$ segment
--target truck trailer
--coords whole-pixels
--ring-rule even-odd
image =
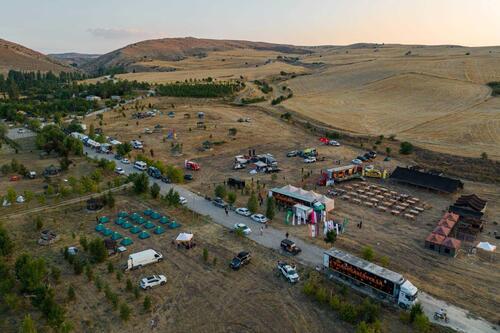
[[[160,253],[152,249],[148,249],[140,252],[134,253],[129,255],[126,266],[125,265],[125,270],[139,269],[146,265],[159,262],[163,260],[163,255]]]
[[[349,165],[328,169],[322,172],[320,178],[317,183],[318,185],[323,186],[330,186],[340,182],[349,180],[354,179],[361,179],[363,170],[362,166],[351,164],[353,165]]]
[[[323,265],[329,276],[347,284],[354,285],[371,296],[378,299],[386,299],[393,303],[398,305],[403,308],[407,309],[414,305],[417,299],[418,289],[408,280],[404,278],[401,274],[394,272],[348,253],[335,248],[333,248],[324,252]]]

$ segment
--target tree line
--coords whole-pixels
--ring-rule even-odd
[[[157,85],[156,90],[157,94],[161,96],[183,97],[206,98],[213,98],[229,96],[243,88],[243,84],[234,82],[218,82],[200,83],[178,82],[176,83],[172,83]]]

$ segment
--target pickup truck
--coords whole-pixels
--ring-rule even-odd
[[[289,281],[290,283],[294,283],[298,282],[300,278],[299,277],[298,273],[297,273],[295,265],[292,265],[285,262],[279,261],[278,262],[277,267],[279,272],[283,275],[285,279]]]
[[[280,246],[283,251],[296,255],[301,252],[301,249],[291,240],[287,239],[283,239],[281,242]]]

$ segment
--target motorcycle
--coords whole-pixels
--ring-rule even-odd
[[[444,320],[445,323],[448,323],[449,321],[449,319],[446,312],[442,312],[438,311],[434,313],[434,319],[437,320]]]

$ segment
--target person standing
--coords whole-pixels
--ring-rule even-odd
[[[261,225],[260,230],[260,235],[263,236],[263,233],[264,229]]]
[[[285,237],[286,235],[286,239],[288,239],[289,235],[289,233],[287,231]]]
[[[228,216],[228,209],[226,206],[225,209],[226,216]]]

